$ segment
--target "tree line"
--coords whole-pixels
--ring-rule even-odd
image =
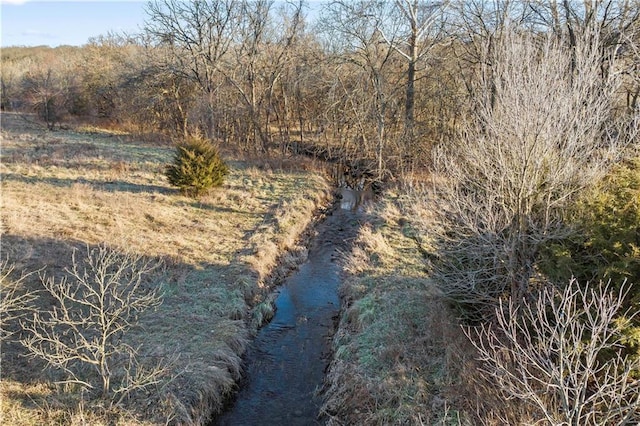
[[[148,2],[144,30],[139,34],[110,34],[90,39],[83,47],[2,48],[2,109],[36,111],[52,127],[69,116],[97,119],[140,132],[160,132],[174,136],[196,133],[249,152],[262,153],[273,150],[280,153],[315,152],[328,158],[341,157],[366,161],[379,178],[407,177],[430,162],[431,149],[454,139],[463,121],[473,114],[479,100],[494,98],[495,63],[491,57],[502,36],[513,31],[534,37],[553,36],[572,48],[581,42],[581,35],[597,27],[599,38],[585,41],[598,44],[603,72],[612,69],[624,76],[615,94],[619,116],[636,110],[640,91],[638,75],[638,1],[559,2],[538,0],[520,1],[329,1],[320,3],[231,0],[192,2],[160,0]]]

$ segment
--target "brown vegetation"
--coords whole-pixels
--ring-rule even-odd
[[[61,379],[34,360],[27,362],[17,338],[29,339],[27,332],[3,313],[3,329],[16,332],[3,344],[2,415],[14,424],[81,423],[85,417],[91,422],[131,423],[134,417],[150,420],[201,424],[220,406],[240,375],[241,356],[251,332],[251,308],[259,304],[266,293],[279,255],[288,250],[303,253],[296,245],[298,237],[310,222],[315,210],[327,201],[327,186],[319,176],[303,172],[288,172],[257,168],[237,160],[230,161],[231,172],[225,186],[196,200],[182,196],[168,185],[163,172],[174,150],[168,146],[144,143],[123,133],[69,131],[47,132],[15,115],[5,113],[2,117],[3,173],[2,254],[16,270],[7,276],[25,291],[43,289],[36,273],[19,281],[20,273],[41,270],[55,283],[69,278],[65,268],[72,268],[72,252],[104,244],[156,261],[161,260],[164,266],[147,278],[162,294],[163,304],[141,316],[135,327],[127,331],[125,343],[137,350],[141,360],[176,360],[172,365],[173,380],[125,402],[132,410],[129,415],[117,405],[104,407],[81,391],[82,387],[53,385]],[[46,297],[38,298],[38,307],[48,303]]]
[[[313,27],[303,2],[157,0],[147,4],[148,17],[142,35],[97,37],[81,48],[2,48],[2,252],[15,272],[3,274],[2,314],[3,336],[20,331],[15,323],[41,283],[35,275],[20,276],[42,268],[57,283],[64,278],[74,249],[94,248],[104,243],[165,264],[151,279],[163,290],[163,305],[141,316],[128,338],[142,345],[141,357],[179,359],[180,375],[147,395],[161,402],[129,414],[145,421],[203,423],[240,375],[240,356],[252,329],[271,314],[263,295],[283,253],[305,254],[295,241],[327,194],[326,183],[315,175],[279,169],[293,165],[299,169],[318,159],[337,163],[336,182],[345,177],[341,164],[357,172],[348,175],[350,190],[365,182],[410,190],[398,200],[388,193],[345,261],[344,313],[337,334],[324,411],[333,423],[498,423],[508,417],[518,422],[584,418],[527,407],[515,407],[492,382],[501,371],[500,354],[517,346],[498,346],[508,332],[509,320],[498,337],[483,332],[472,342],[463,336],[453,315],[483,330],[496,330],[502,314],[532,321],[538,301],[550,299],[541,289],[556,288],[567,304],[575,294],[597,312],[581,278],[578,293],[563,294],[573,270],[586,278],[626,277],[637,286],[638,249],[635,196],[617,196],[636,181],[633,176],[621,184],[601,180],[619,160],[637,157],[640,122],[640,2],[636,0],[581,2],[534,0],[493,2],[469,0],[328,1],[315,7]],[[53,376],[38,380],[39,365],[26,365],[17,342],[3,343],[3,409],[5,418],[22,423],[134,422],[112,406],[99,406],[76,389],[55,389]],[[194,199],[184,197],[169,186],[163,173],[178,141],[197,134],[219,147],[231,170],[224,186]],[[623,330],[625,351],[638,355],[637,322]],[[632,320],[638,308],[637,292],[631,291],[623,305],[631,310],[614,321]],[[618,396],[638,384],[631,374],[612,392]],[[605,364],[616,357],[608,346],[597,357]],[[608,371],[601,370],[592,380],[606,382]],[[543,336],[531,336],[531,346],[546,343]],[[583,192],[605,201],[585,202]],[[514,311],[495,311],[500,306],[514,306]],[[606,212],[589,216],[584,209]]]
[[[407,215],[417,213],[402,209],[402,200],[392,195],[388,195],[375,206],[366,211],[365,222],[352,251],[342,261],[348,274],[342,287],[343,311],[338,329],[334,337],[334,356],[326,380],[326,401],[322,410],[330,425],[351,424],[385,425],[390,424],[446,424],[462,421],[464,404],[449,388],[456,379],[459,359],[456,352],[465,339],[455,320],[443,307],[444,302],[436,286],[424,273],[423,259],[414,239],[415,231]]]
[[[640,380],[634,377],[640,369],[640,362],[624,355],[623,332],[627,324],[616,319],[622,314],[627,289],[616,292],[604,285],[588,286],[572,280],[562,292],[549,287],[541,291],[536,301],[522,306],[516,301],[500,305],[496,310],[496,324],[467,331],[478,352],[480,374],[470,374],[486,386],[484,392],[495,398],[517,401],[517,404],[496,404],[491,411],[483,414],[498,424],[518,424],[538,422],[542,419],[551,424],[593,424],[620,425],[635,424],[640,421]],[[512,405],[518,406],[520,410],[514,410]]]

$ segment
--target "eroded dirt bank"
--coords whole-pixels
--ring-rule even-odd
[[[348,251],[359,229],[359,218],[357,213],[336,208],[317,226],[317,234],[310,243],[308,260],[283,284],[276,299],[276,312],[272,321],[261,329],[246,355],[246,373],[240,390],[228,411],[213,421],[211,425],[245,425],[270,424],[304,425],[321,424],[322,420],[317,417],[322,400],[315,392],[322,386],[325,369],[329,361],[330,339],[335,327],[340,308],[338,289],[340,281],[339,255]]]

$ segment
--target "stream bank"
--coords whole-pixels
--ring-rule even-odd
[[[280,286],[275,302],[276,313],[271,321],[261,329],[247,351],[245,358],[245,375],[232,406],[209,425],[254,425],[267,424],[310,425],[323,423],[318,414],[322,402],[316,391],[322,387],[325,371],[330,360],[331,340],[340,310],[340,300],[338,291],[341,281],[341,268],[339,262],[342,253],[348,252],[359,228],[359,215],[355,212],[335,208],[317,227],[317,234],[310,242],[308,260]]]

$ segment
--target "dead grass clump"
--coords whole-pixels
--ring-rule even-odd
[[[258,328],[272,319],[275,313],[274,302],[273,298],[267,298],[267,299],[259,303],[253,308],[252,313],[252,329],[258,329]]]
[[[512,403],[508,396],[495,382],[482,375],[480,371],[483,365],[470,359],[462,365],[460,375],[466,386],[456,386],[460,391],[458,398],[465,401],[468,406],[468,412],[473,414],[472,418],[477,422],[487,426],[499,426],[507,424],[537,424],[534,407],[523,403]]]
[[[367,382],[356,372],[350,369],[346,363],[333,363],[331,366],[331,374],[326,377],[325,384],[331,391],[326,397],[321,413],[327,420],[327,426],[336,426],[348,424],[371,424],[367,415],[376,404],[375,398],[371,394]]]
[[[38,383],[27,385],[11,380],[3,379],[0,383],[0,399],[2,403],[2,420],[3,424],[30,426],[50,425],[81,426],[89,425],[104,426],[149,426],[157,423],[141,419],[133,413],[118,407],[111,407],[105,406],[100,402],[93,402],[86,400],[82,394],[74,394],[60,391],[54,386],[44,383]]]
[[[370,262],[369,255],[363,247],[359,245],[354,245],[353,249],[346,255],[345,254],[343,263],[345,272],[351,275],[357,275],[361,274],[367,270],[371,267]]]

